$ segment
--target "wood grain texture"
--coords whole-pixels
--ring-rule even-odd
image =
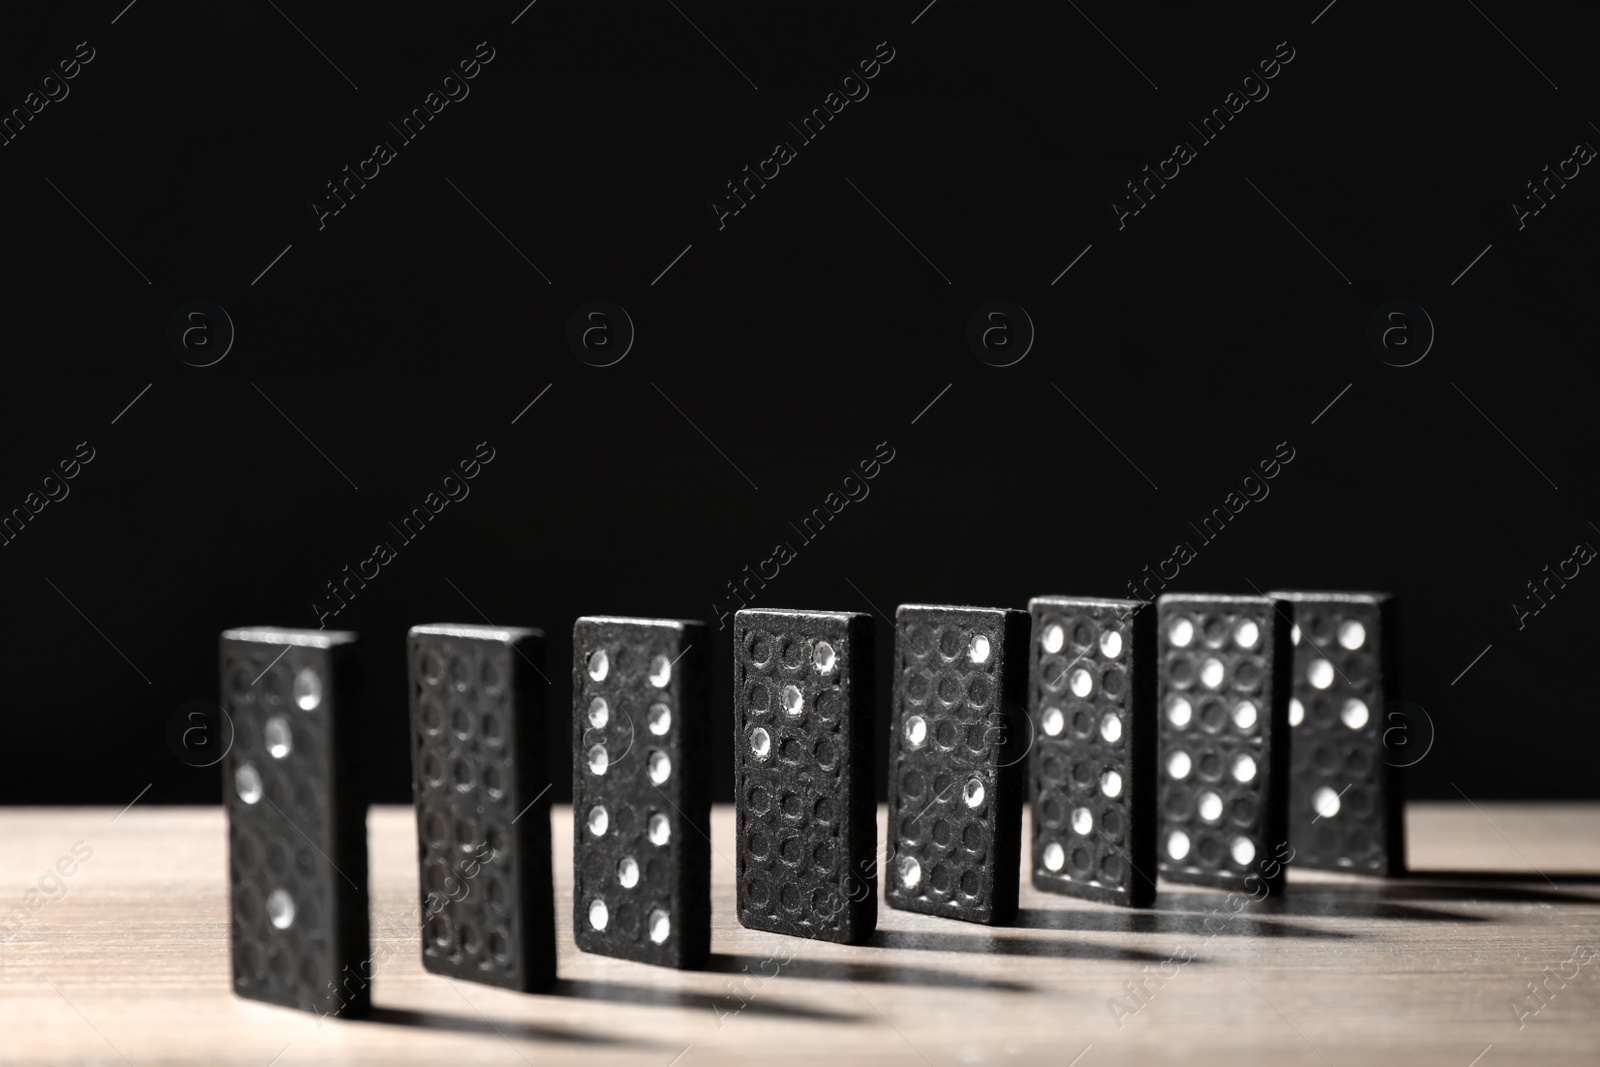
[[[553,995],[526,996],[429,975],[419,964],[415,838],[410,808],[376,807],[369,816],[376,1017],[366,1021],[325,1020],[236,998],[230,993],[224,821],[221,808],[11,809],[0,813],[0,917],[13,935],[0,949],[0,1063],[272,1064],[613,1063],[655,1067],[761,1063],[988,1064],[1142,1064],[1168,1059],[1219,1065],[1444,1065],[1595,1062],[1600,1048],[1600,959],[1571,971],[1576,946],[1600,947],[1600,804],[1425,803],[1407,810],[1413,867],[1519,873],[1524,878],[1417,878],[1391,883],[1294,870],[1282,895],[1223,920],[1225,893],[1162,883],[1155,912],[1138,913],[1023,889],[1021,927],[994,930],[884,908],[873,944],[854,948],[743,930],[734,920],[731,808],[714,813],[714,972],[685,974],[576,952],[571,941],[571,810],[554,810],[561,985]],[[1143,980],[1146,1004],[1118,1026],[1108,998],[1136,1007],[1124,984]],[[1545,1006],[1518,1023],[1512,1000],[1535,1007],[1526,983],[1546,979]],[[30,890],[54,898],[20,915]],[[47,877],[64,856],[73,874]],[[1194,960],[1162,965],[1187,949]]]

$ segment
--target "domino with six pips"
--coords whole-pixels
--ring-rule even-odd
[[[1034,888],[1129,907],[1149,907],[1156,895],[1157,618],[1152,604],[1142,601],[1042,595],[1028,602],[1033,621],[1029,660],[1029,710],[1035,737],[1030,751],[1031,869]]]
[[[357,745],[360,727],[353,633],[259,627],[223,631],[220,642],[222,702],[234,730],[224,769],[224,807],[227,812],[233,989],[240,996],[326,1015],[363,1016],[370,1008],[366,809]]]
[[[703,968],[709,956],[711,927],[710,812],[709,638],[703,622],[595,616],[577,619],[573,637],[573,923],[575,944],[583,951],[678,968]]]
[[[1268,597],[1183,594],[1164,594],[1158,601],[1158,645],[1160,660],[1158,774],[1159,821],[1158,850],[1160,874],[1175,881],[1257,892],[1275,890],[1283,876],[1281,860],[1289,848],[1286,819],[1287,721],[1290,657],[1289,622]]]
[[[413,626],[408,635],[411,743],[421,892],[422,963],[429,972],[525,992],[546,991],[556,979],[551,847],[544,711],[543,634],[539,630],[471,625]]]
[[[889,849],[885,886],[885,902],[896,909],[1002,926],[1014,920],[1018,904],[1021,815],[1026,773],[1027,722],[1023,709],[1027,680],[1028,614],[1020,610],[903,604],[896,611],[895,666],[890,734],[888,813]]]

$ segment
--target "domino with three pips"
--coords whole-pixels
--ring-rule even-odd
[[[889,766],[888,817],[889,846],[885,886],[885,902],[898,909],[992,925],[1004,925],[1015,919],[1018,903],[1022,803],[1025,789],[1028,723],[1025,712],[1029,615],[1020,610],[902,604],[897,610]]]
[[[877,915],[876,805],[874,783],[874,623],[866,614],[745,608],[734,615],[734,711],[737,914],[746,928],[857,945],[872,935]]]
[[[261,627],[224,630],[220,640],[221,701],[234,730],[224,766],[224,803],[228,824],[232,989],[243,997],[326,1015],[363,1016],[370,1010],[370,962],[367,887],[366,799],[361,771],[359,686],[354,676],[355,633]]]

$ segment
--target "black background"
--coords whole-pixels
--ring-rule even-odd
[[[1036,593],[1118,595],[1183,540],[1199,550],[1169,589],[1382,588],[1403,597],[1406,692],[1437,729],[1408,786],[1411,797],[1594,796],[1596,578],[1586,568],[1520,630],[1510,601],[1582,541],[1600,545],[1594,454],[1593,240],[1600,181],[1587,167],[1519,231],[1510,199],[1581,140],[1597,144],[1589,41],[1553,16],[1503,3],[1258,5],[871,3],[572,2],[325,4],[114,1],[6,15],[0,107],[19,107],[35,81],[86,39],[97,55],[0,155],[7,321],[0,510],[10,512],[83,440],[96,458],[0,552],[5,623],[1,803],[96,803],[216,801],[219,770],[188,767],[167,745],[167,721],[185,701],[215,698],[218,631],[253,624],[315,627],[324,585],[387,539],[400,552],[328,625],[360,631],[371,712],[367,761],[380,801],[409,799],[403,633],[412,623],[489,620],[547,631],[555,796],[566,795],[571,621],[592,612],[708,619],[735,606],[724,587],[786,540],[798,551],[755,604],[891,612],[901,601],[1021,606]],[[709,202],[885,40],[895,58],[721,231]],[[320,231],[308,204],[485,40],[493,62]],[[195,298],[224,306],[238,331],[229,356],[210,368],[187,367],[165,342],[172,310]],[[996,297],[1028,309],[1038,341],[1016,366],[987,366],[964,341],[969,312]],[[1439,335],[1422,363],[1388,367],[1365,342],[1370,312],[1394,298],[1425,306]],[[567,316],[596,297],[627,308],[638,336],[623,362],[596,369],[566,346]],[[1284,40],[1295,56],[1211,145],[1186,130]],[[411,545],[390,529],[484,440],[496,457]],[[1109,201],[1185,136],[1199,156],[1120,231]],[[1210,545],[1191,529],[1283,441],[1295,457]],[[885,441],[895,457],[811,543],[792,529]],[[731,735],[731,622],[713,649],[717,737]],[[731,797],[731,738],[717,753],[718,797]],[[879,662],[887,662],[893,630],[879,618]]]

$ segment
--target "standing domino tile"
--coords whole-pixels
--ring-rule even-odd
[[[1035,732],[1030,757],[1032,832],[1032,875],[1034,888],[1130,907],[1149,907],[1155,900],[1157,809],[1157,619],[1153,604],[1144,601],[1039,596],[1028,603],[1033,622],[1030,660],[1029,711]]]
[[[220,643],[223,704],[234,726],[234,739],[224,766],[224,803],[228,816],[233,988],[241,996],[323,1014],[365,1015],[370,1007],[365,799],[361,783],[353,632],[259,628],[224,630]]]
[[[869,615],[745,608],[735,614],[735,788],[737,836],[737,894],[739,922],[748,928],[844,943],[861,943],[875,928],[877,897],[875,792],[873,778],[874,624]]]
[[[1270,594],[1283,603],[1293,620],[1293,685],[1288,713],[1290,754],[1289,833],[1297,865],[1385,876],[1405,873],[1403,798],[1399,770],[1385,759],[1384,733],[1393,726],[1383,710],[1398,688],[1396,601],[1384,594],[1283,592]]]
[[[586,616],[575,621],[573,646],[574,939],[582,951],[678,968],[703,968],[710,953],[710,819],[709,638],[704,622]]]
[[[550,820],[545,752],[544,679],[536,672],[543,659],[543,633],[537,630],[471,625],[413,626],[408,635],[413,776],[422,894],[422,961],[429,972],[525,992],[548,990],[556,975]]]
[[[1173,881],[1271,893],[1283,875],[1282,864],[1293,856],[1286,832],[1287,711],[1290,661],[1289,622],[1268,597],[1166,594],[1158,600],[1160,664],[1158,786],[1160,809],[1158,852],[1160,873]]]
[[[1024,709],[1030,615],[1020,610],[902,604],[897,610],[888,797],[889,854],[886,863],[885,900],[893,908],[1000,926],[1015,919],[1018,897],[1022,798],[1025,790],[1027,730]]]

